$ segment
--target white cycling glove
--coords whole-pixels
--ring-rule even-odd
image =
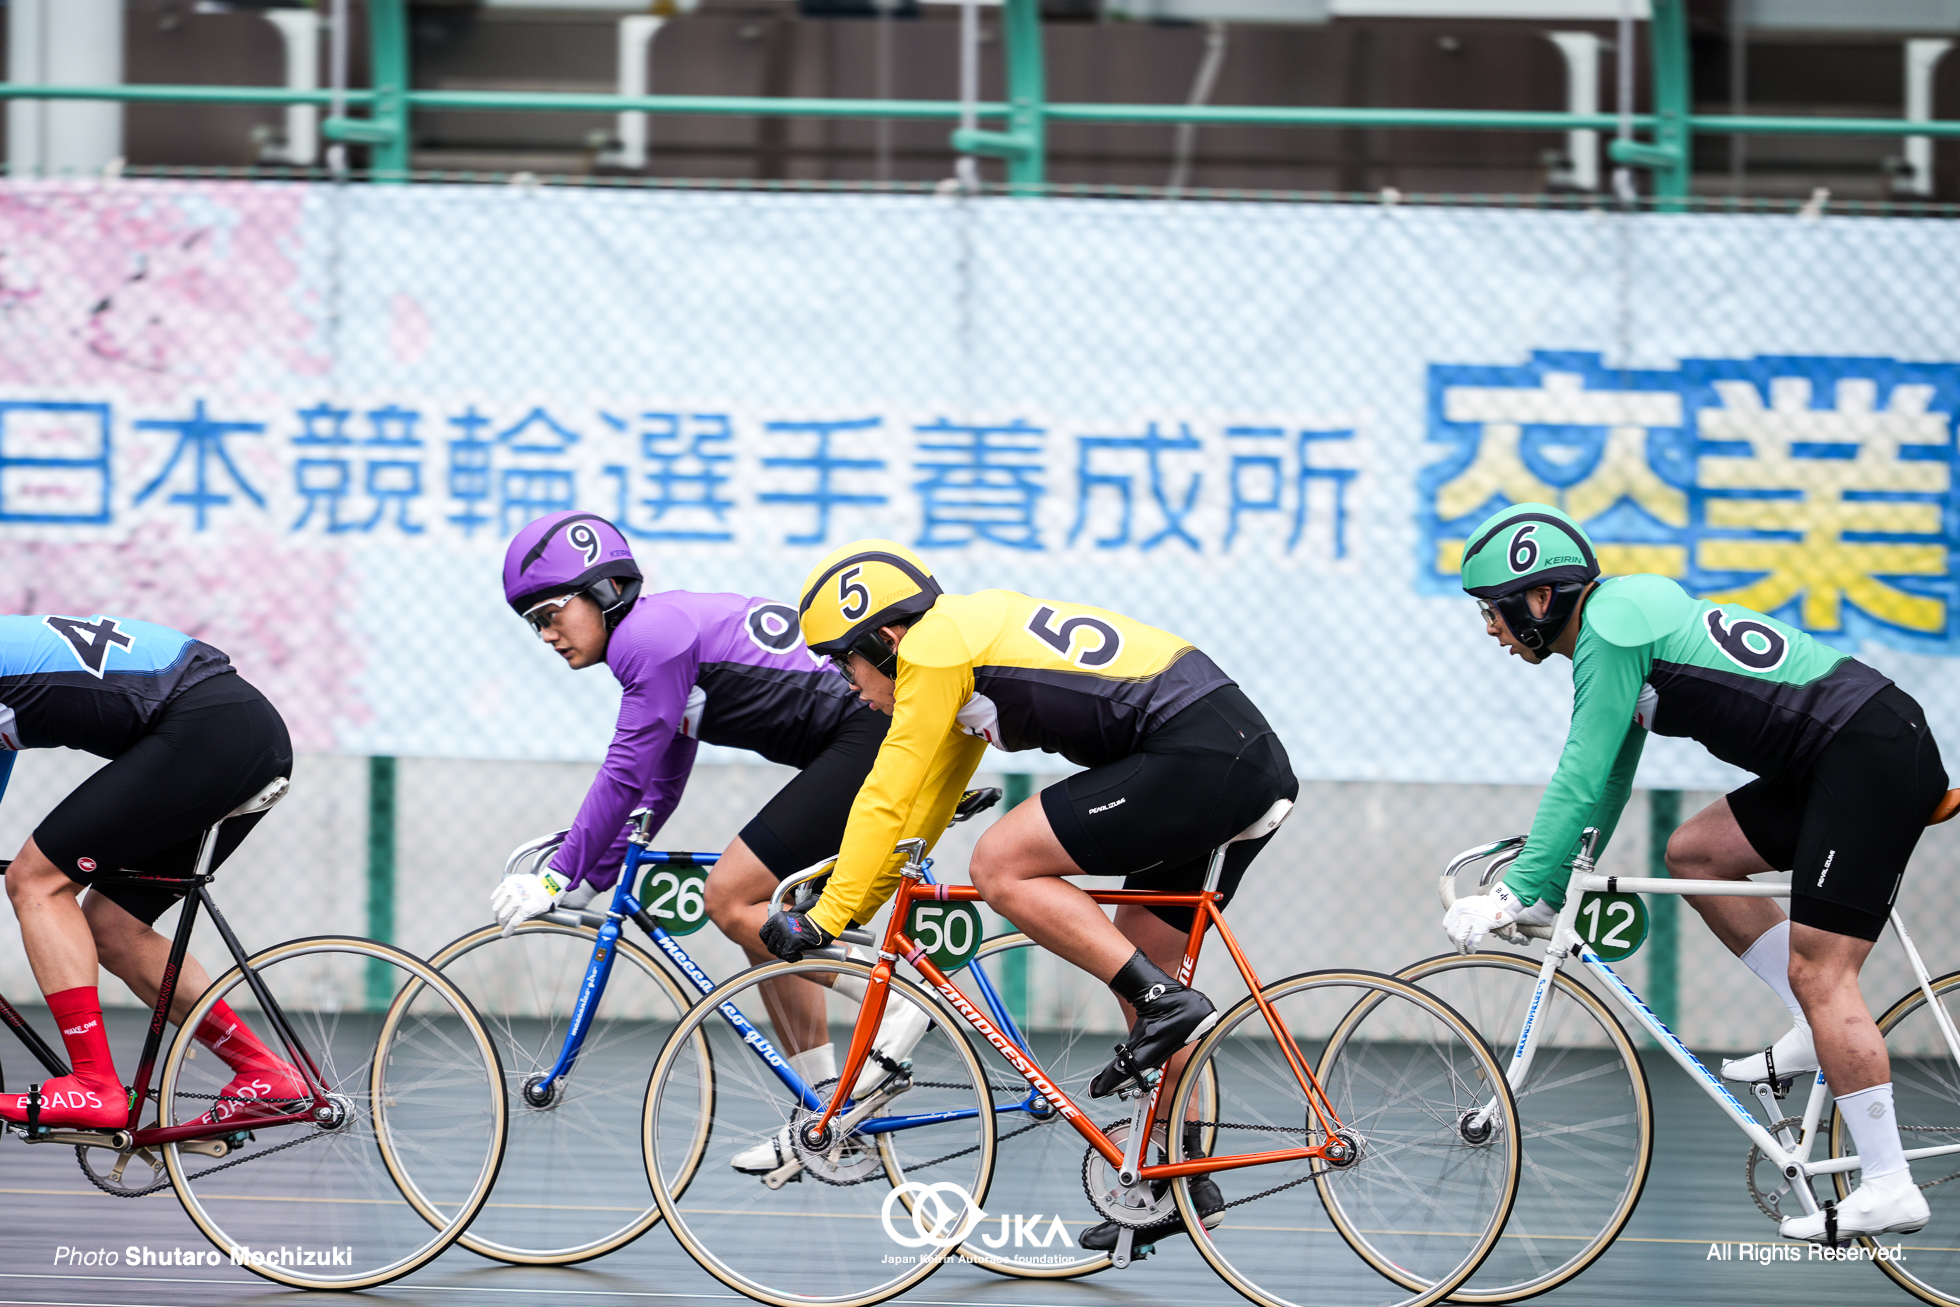
[[[1467,955],[1477,951],[1486,933],[1495,933],[1509,942],[1522,946],[1525,941],[1513,928],[1520,925],[1542,926],[1551,924],[1556,918],[1556,910],[1542,899],[1526,907],[1501,880],[1489,894],[1460,898],[1447,910],[1443,924],[1444,931],[1460,952]]]
[[[508,938],[524,921],[550,911],[568,884],[566,876],[549,869],[536,873],[524,873],[507,876],[492,893],[491,905],[502,928],[502,935]]]

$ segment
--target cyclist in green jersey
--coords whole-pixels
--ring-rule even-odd
[[[1864,1159],[1862,1186],[1835,1209],[1836,1238],[1919,1230],[1929,1210],[1912,1179],[1895,1124],[1888,1054],[1858,990],[1858,972],[1890,913],[1908,859],[1948,785],[1938,750],[1918,703],[1879,672],[1779,621],[1740,606],[1696,599],[1671,580],[1650,574],[1601,579],[1592,545],[1576,522],[1552,506],[1526,503],[1505,509],[1482,524],[1466,543],[1461,581],[1480,604],[1488,633],[1530,664],[1562,654],[1574,663],[1574,708],[1568,739],[1519,858],[1489,894],[1459,899],[1445,918],[1445,930],[1462,951],[1474,951],[1486,933],[1552,921],[1563,902],[1570,862],[1585,826],[1609,838],[1628,796],[1648,733],[1696,738],[1716,756],[1759,777],[1683,823],[1667,842],[1666,865],[1675,877],[1737,880],[1771,870],[1793,871],[1789,917],[1767,898],[1687,897],[1719,938],[1784,1001],[1794,1027],[1764,1053],[1724,1064],[1725,1077],[1756,1082],[1822,1069]],[[1785,1238],[1824,1241],[1829,1213],[1784,1219]]]

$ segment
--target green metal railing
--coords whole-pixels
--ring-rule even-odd
[[[1005,159],[1011,191],[1039,195],[1046,181],[1046,126],[1051,122],[1556,132],[1575,130],[1614,131],[1621,122],[1615,114],[1346,107],[1050,103],[1046,100],[1039,0],[1004,0],[1003,30],[1008,100],[980,103],[979,117],[1000,125],[952,132],[952,149]],[[405,180],[409,171],[409,114],[434,110],[729,115],[842,119],[957,120],[963,108],[958,101],[739,96],[643,95],[411,89],[403,0],[369,0],[372,89],[345,91],[339,102],[365,116],[330,116],[321,128],[327,139],[368,146],[376,180]],[[1916,121],[1892,118],[1693,114],[1685,0],[1651,0],[1652,111],[1629,119],[1644,138],[1611,142],[1611,160],[1652,172],[1654,195],[1669,209],[1688,196],[1694,134],[1960,136],[1960,121]],[[331,91],[259,87],[148,85],[101,87],[0,84],[0,98],[332,106]]]

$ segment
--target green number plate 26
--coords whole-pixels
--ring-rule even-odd
[[[708,921],[705,905],[706,868],[692,865],[655,865],[647,871],[642,880],[638,897],[642,905],[671,936],[686,936],[698,930]]]

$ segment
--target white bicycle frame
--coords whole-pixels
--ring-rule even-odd
[[[1592,855],[1597,832],[1588,828],[1573,863],[1564,906],[1552,926],[1519,928],[1525,935],[1550,941],[1507,1072],[1507,1081],[1520,1098],[1536,1051],[1537,1017],[1560,968],[1573,957],[1602,981],[1610,995],[1699,1085],[1791,1184],[1807,1213],[1819,1210],[1810,1178],[1860,1169],[1857,1156],[1812,1161],[1811,1157],[1829,1090],[1821,1071],[1814,1076],[1800,1131],[1793,1139],[1788,1129],[1773,1135],[1649,1008],[1648,1004],[1577,934],[1576,920],[1583,895],[1588,892],[1779,898],[1790,895],[1788,883],[1620,877],[1597,875]],[[1960,1034],[1932,992],[1930,976],[1895,907],[1889,919],[1956,1065],[1960,1065]],[[1509,851],[1511,858],[1497,857],[1481,876],[1486,887],[1521,850],[1525,837],[1515,837],[1467,851],[1453,859],[1443,877],[1444,903],[1454,902],[1456,873],[1476,862]],[[1907,1161],[1960,1154],[1960,1143],[1904,1150]],[[1756,1084],[1756,1095],[1773,1121],[1781,1118],[1770,1085]]]

